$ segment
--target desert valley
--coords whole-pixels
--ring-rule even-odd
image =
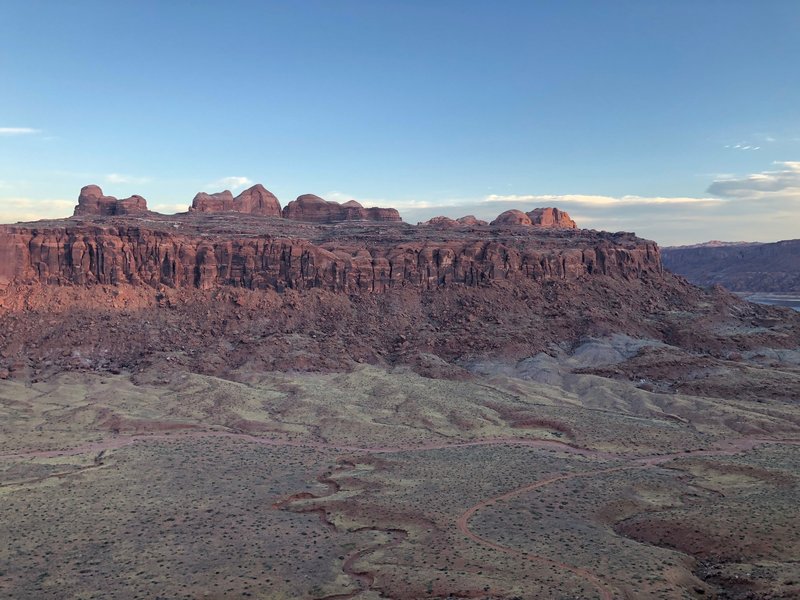
[[[82,188],[74,217],[0,225],[0,598],[170,598],[457,599],[796,598],[800,593],[800,313],[787,308],[750,303],[719,286],[699,287],[665,269],[658,245],[633,234],[586,230],[559,209],[509,210],[489,223],[470,216],[406,224],[394,209],[333,202],[308,194],[284,205],[260,184],[234,195],[198,193],[185,212],[169,216],[150,211],[141,195],[119,200],[92,185]]]

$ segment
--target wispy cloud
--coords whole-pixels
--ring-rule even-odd
[[[38,134],[41,130],[33,128],[23,127],[0,127],[0,136],[12,136],[27,135]]]
[[[561,195],[498,195],[494,194],[486,197],[484,202],[523,203],[527,204],[531,203],[552,205],[571,204],[584,206],[603,207],[657,204],[661,205],[676,204],[717,203],[723,201],[718,198],[698,197],[669,197],[626,195],[617,197],[613,196],[569,194]]]
[[[105,176],[105,180],[109,183],[116,184],[142,184],[150,182],[152,178],[146,177],[140,177],[116,173],[112,173]]]
[[[753,151],[760,150],[761,147],[752,143],[742,142],[735,144],[729,144],[724,146],[724,148],[728,149],[744,151]]]
[[[35,199],[20,197],[12,197],[8,198],[0,198],[0,223],[10,223],[20,221],[28,221],[49,218],[59,218],[71,215],[76,202],[72,200],[56,199]]]
[[[228,177],[224,177],[215,181],[206,184],[206,189],[217,191],[215,190],[228,189],[234,191],[254,185],[253,181],[246,177],[234,176],[230,176]]]

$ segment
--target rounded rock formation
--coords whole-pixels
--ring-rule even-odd
[[[141,195],[134,195],[130,197],[116,201],[115,214],[121,215],[134,214],[148,211],[146,201]]]
[[[237,197],[233,199],[233,210],[238,212],[262,216],[281,217],[281,206],[276,196],[260,184],[256,184],[240,193]]]
[[[473,215],[467,215],[457,219],[457,222],[463,225],[475,226],[482,225],[488,225],[487,221],[482,220],[477,218]]]
[[[287,219],[321,223],[330,223],[344,221],[401,221],[398,211],[392,208],[365,208],[353,199],[343,204],[332,201],[327,201],[313,194],[304,194],[286,205],[282,212],[282,216]]]
[[[456,227],[461,224],[457,221],[445,216],[437,216],[432,218],[427,221],[418,223],[418,225],[423,226],[435,227],[440,228],[447,228]]]
[[[206,213],[234,211],[233,195],[228,189],[221,192],[210,194],[203,192],[199,192],[194,198],[189,212],[202,212]]]
[[[500,214],[496,219],[491,222],[491,225],[496,226],[507,226],[511,225],[526,226],[531,226],[532,222],[529,216],[520,210],[515,209],[511,209]]]
[[[538,208],[526,213],[534,226],[542,227],[555,228],[573,229],[577,228],[575,221],[571,219],[567,213],[556,208],[550,207],[546,208]]]
[[[144,213],[148,211],[146,201],[143,197],[136,195],[120,200],[112,196],[105,196],[101,188],[96,185],[87,185],[82,188],[79,195],[78,203],[74,211],[74,216],[111,216]]]
[[[567,213],[556,208],[550,207],[546,208],[536,208],[526,213],[516,209],[511,209],[500,214],[495,220],[490,223],[494,226],[521,226],[543,228],[566,229],[577,229],[575,221],[571,219]]]

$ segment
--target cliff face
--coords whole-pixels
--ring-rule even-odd
[[[800,240],[788,240],[779,242],[760,244],[733,244],[723,245],[719,243],[694,247],[664,248],[664,265],[674,272],[684,276],[692,282],[699,285],[709,285],[720,284],[732,291],[790,293],[800,292]]]
[[[225,286],[274,290],[319,288],[344,293],[381,293],[390,289],[409,286],[424,289],[453,285],[479,286],[497,280],[534,279],[575,279],[602,275],[628,279],[661,272],[660,252],[656,244],[627,234],[602,234],[583,232],[570,238],[506,236],[490,229],[468,235],[426,237],[416,228],[405,226],[388,235],[359,233],[356,225],[351,232],[320,226],[306,240],[277,235],[238,235],[192,231],[185,233],[174,232],[165,227],[146,227],[135,219],[112,224],[90,224],[77,221],[43,226],[26,225],[0,226],[0,286],[13,282],[58,285],[85,285],[100,284],[209,289]]]

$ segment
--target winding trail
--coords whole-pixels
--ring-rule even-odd
[[[542,556],[522,552],[509,546],[505,546],[474,533],[469,527],[469,521],[479,511],[492,505],[547,486],[557,482],[638,468],[643,468],[638,466],[623,466],[554,476],[516,489],[498,496],[484,500],[473,506],[459,516],[455,524],[460,532],[473,541],[484,546],[521,559],[569,572],[589,582],[599,593],[602,600],[612,600],[613,595],[609,587],[595,574],[587,569],[571,565]]]
[[[318,600],[350,600],[363,592],[371,589],[377,577],[369,571],[357,570],[356,563],[363,557],[379,550],[398,545],[408,537],[408,532],[398,528],[382,528],[371,526],[353,530],[349,533],[365,531],[371,531],[389,536],[389,542],[379,542],[360,549],[356,549],[350,552],[345,558],[342,565],[342,570],[357,586],[353,591],[328,595],[318,598]],[[290,510],[297,513],[317,513],[324,527],[332,531],[337,531],[335,524],[330,521],[324,508],[311,506],[292,506],[294,503],[313,500],[324,500],[336,494],[341,488],[338,482],[333,478],[336,474],[348,472],[356,468],[356,464],[347,460],[339,460],[339,466],[332,470],[327,470],[316,477],[317,481],[328,488],[327,493],[320,495],[316,495],[306,492],[294,494],[273,504],[273,508]]]
[[[601,600],[613,600],[613,588],[593,571],[539,555],[530,554],[481,536],[470,529],[470,520],[482,509],[559,482],[628,470],[650,468],[678,458],[735,455],[764,444],[781,444],[800,445],[800,440],[792,438],[784,439],[748,437],[717,441],[712,448],[665,454],[633,456],[583,448],[560,441],[512,438],[493,438],[456,442],[434,442],[416,445],[378,446],[354,446],[309,440],[298,440],[262,437],[240,432],[215,430],[203,431],[194,430],[185,433],[120,435],[98,441],[89,442],[72,448],[49,450],[28,449],[0,455],[0,459],[25,459],[73,456],[91,452],[96,454],[93,464],[70,471],[54,473],[26,481],[10,482],[2,486],[17,486],[36,483],[55,477],[65,477],[104,467],[103,457],[108,450],[118,449],[140,442],[171,441],[206,438],[230,438],[267,446],[302,448],[364,454],[381,454],[428,451],[483,446],[523,446],[562,452],[593,459],[624,461],[621,465],[584,471],[561,473],[517,488],[484,500],[470,507],[457,518],[455,525],[464,536],[478,544],[518,558],[568,572],[586,581],[599,593]],[[321,600],[348,600],[373,587],[376,576],[369,572],[358,570],[355,565],[363,557],[376,551],[400,544],[407,538],[409,532],[396,528],[366,527],[355,531],[376,531],[388,536],[390,540],[353,551],[345,558],[342,569],[358,586],[355,591],[328,596]],[[328,488],[327,493],[319,496],[306,492],[292,495],[275,503],[272,508],[319,514],[323,527],[336,531],[336,525],[329,520],[325,510],[317,506],[290,506],[299,501],[322,501],[338,492],[341,486],[332,478],[336,473],[345,472],[356,467],[352,461],[342,460],[334,471],[329,469],[317,476],[317,481]]]

